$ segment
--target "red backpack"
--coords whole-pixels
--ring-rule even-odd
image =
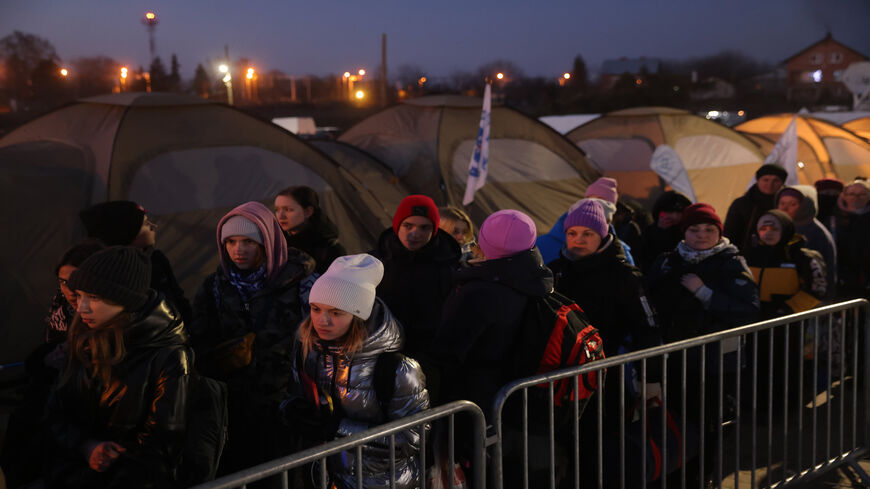
[[[597,329],[591,325],[580,307],[573,301],[558,292],[554,292],[544,297],[531,298],[525,310],[520,347],[519,377],[526,377],[565,368],[584,365],[588,362],[604,358],[603,342]],[[604,371],[591,371],[580,376],[579,391],[575,393],[573,378],[562,379],[554,383],[554,405],[558,407],[569,406],[575,397],[582,401],[590,398],[603,380]],[[547,389],[547,383],[541,383],[538,388]]]

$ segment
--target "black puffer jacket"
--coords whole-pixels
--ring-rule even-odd
[[[189,392],[189,376],[192,360],[183,323],[177,313],[162,296],[152,291],[152,296],[143,310],[135,315],[124,333],[126,356],[112,371],[113,383],[107,388],[97,381],[88,387],[80,381],[86,375],[81,368],[51,396],[47,409],[47,427],[53,448],[47,467],[46,487],[171,487],[183,445]],[[106,474],[99,474],[88,468],[83,447],[87,441],[114,441],[128,449]]]
[[[647,289],[653,302],[665,341],[672,342],[723,330],[752,322],[756,319],[760,306],[758,289],[744,260],[733,245],[728,244],[727,240],[722,240],[715,248],[715,252],[698,261],[684,258],[680,251],[686,246],[681,242],[676,251],[660,256],[647,273]],[[690,292],[680,282],[682,276],[689,273],[695,273],[713,293],[707,304]]]
[[[619,345],[626,344],[625,339],[631,334],[632,341],[628,349],[634,351],[659,345],[661,341],[660,332],[645,292],[640,271],[626,262],[624,251],[618,239],[610,233],[603,248],[596,253],[579,259],[569,259],[564,252],[560,258],[548,264],[554,275],[556,290],[576,302],[583,310],[593,326],[598,328],[604,342],[606,357],[617,355]]]
[[[338,239],[338,231],[335,225],[319,210],[293,234],[283,231],[288,247],[296,248],[310,255],[315,261],[315,271],[319,274],[324,273],[335,258],[346,255],[347,251]]]
[[[748,249],[751,244],[751,236],[754,231],[758,220],[763,213],[775,207],[775,196],[762,193],[758,188],[757,184],[753,184],[745,194],[733,201],[728,210],[724,224],[724,236],[742,251]]]
[[[195,297],[195,318],[190,327],[193,345],[197,352],[199,370],[204,374],[227,382],[231,397],[238,398],[253,395],[257,398],[268,397],[278,403],[289,378],[291,363],[289,355],[298,325],[305,314],[300,296],[300,282],[311,274],[314,268],[314,259],[294,249],[289,249],[287,262],[272,281],[251,297],[247,304],[220,268],[206,279]],[[240,338],[251,332],[255,333],[252,360],[248,366],[232,372],[222,371],[214,360],[215,347],[227,341]]]
[[[512,380],[514,351],[522,346],[518,344],[525,309],[530,297],[547,297],[553,290],[553,274],[545,265],[538,249],[534,249],[509,257],[491,260],[457,271],[457,288],[450,296],[444,306],[444,314],[428,356],[442,375],[442,400],[469,399],[488,411],[496,393],[503,385]]]
[[[377,296],[383,300],[405,328],[406,341],[403,353],[415,358],[428,347],[434,337],[438,325],[441,319],[442,307],[453,286],[453,273],[459,266],[461,250],[455,239],[439,229],[429,242],[422,248],[413,252],[404,247],[395,232],[390,228],[381,233],[377,249],[371,253],[384,263],[384,276],[377,288]]]

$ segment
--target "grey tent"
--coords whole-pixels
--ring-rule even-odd
[[[232,108],[183,95],[126,93],[85,99],[52,112],[14,130],[0,140],[0,178],[4,208],[2,225],[15,238],[3,240],[0,268],[4,275],[0,308],[4,326],[0,331],[0,364],[22,359],[39,341],[43,331],[42,320],[57,284],[52,269],[63,250],[85,235],[78,218],[79,210],[100,201],[126,199],[140,203],[159,225],[157,244],[167,255],[183,288],[190,298],[205,276],[216,269],[215,228],[219,218],[234,206],[253,199],[270,205],[275,194],[289,185],[309,185],[320,193],[324,211],[338,226],[343,244],[354,253],[372,248],[378,232],[389,225],[391,216],[378,206],[370,192],[347,177],[335,161],[287,131]]]
[[[390,167],[410,192],[429,195],[440,205],[462,203],[469,163],[476,139],[483,101],[478,98],[449,95],[440,95],[412,99],[384,110],[362,121],[345,132],[340,139],[368,152]],[[566,209],[584,194],[586,186],[598,176],[580,149],[548,126],[506,106],[493,106],[491,117],[489,172],[486,185],[478,191],[469,209],[474,220],[480,223],[485,216],[499,209],[514,208],[528,213],[542,232],[548,229]]]

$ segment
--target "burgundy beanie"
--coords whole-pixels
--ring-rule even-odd
[[[526,251],[534,247],[537,237],[536,227],[532,219],[522,212],[508,209],[496,212],[490,215],[482,224],[479,235],[479,245],[488,260],[503,258]]]
[[[584,226],[596,232],[603,238],[608,235],[608,226],[603,207],[596,199],[583,199],[580,204],[569,213],[564,222],[564,230],[567,232],[569,228],[576,226]]]
[[[392,224],[393,230],[397,233],[402,222],[410,216],[421,216],[430,219],[434,225],[433,232],[437,232],[439,227],[440,219],[437,207],[434,202],[430,197],[423,195],[410,195],[403,199],[397,209],[393,217]]]
[[[706,223],[715,225],[718,229],[721,235],[723,232],[723,226],[721,220],[711,205],[704,203],[696,203],[684,209],[680,223],[683,234],[691,226],[697,224]]]
[[[815,187],[819,193],[824,193],[828,191],[835,193],[841,193],[845,186],[843,182],[837,179],[831,178],[824,178],[816,181],[814,184]]]
[[[601,199],[611,203],[616,204],[618,198],[617,187],[617,182],[615,179],[607,177],[601,177],[587,187],[585,195],[588,198],[593,197]]]
[[[146,210],[133,201],[109,201],[96,204],[81,211],[79,215],[86,229],[88,237],[98,239],[108,246],[129,245],[139,235],[146,214]]]

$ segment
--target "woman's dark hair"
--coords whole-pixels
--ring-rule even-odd
[[[88,238],[74,245],[65,251],[58,262],[55,268],[55,275],[59,272],[60,268],[66,265],[70,265],[78,268],[88,257],[105,248],[105,246],[100,240]]]
[[[318,193],[315,190],[307,186],[291,186],[278,193],[278,196],[290,197],[300,205],[303,209],[309,207],[314,208],[316,214],[320,210]]]

